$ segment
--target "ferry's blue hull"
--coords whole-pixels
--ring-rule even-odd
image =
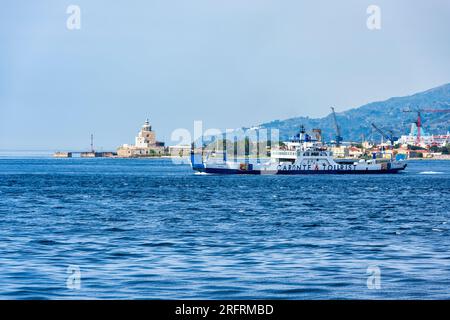
[[[218,168],[195,168],[194,170],[201,172],[212,174],[233,174],[262,175],[284,175],[317,174],[393,174],[403,170],[406,166],[402,168],[391,169],[385,170],[285,170],[271,171],[249,170],[241,170]]]

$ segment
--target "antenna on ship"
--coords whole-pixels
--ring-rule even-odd
[[[300,133],[304,134],[305,132],[306,134],[306,130],[303,124],[300,126]]]

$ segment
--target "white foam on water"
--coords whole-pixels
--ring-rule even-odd
[[[420,174],[444,174],[444,172],[430,171],[424,171],[422,172],[418,173]]]
[[[193,174],[198,175],[209,175],[209,173],[203,172],[198,172],[198,171]]]

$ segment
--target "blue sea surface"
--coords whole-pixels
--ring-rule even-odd
[[[246,176],[195,175],[188,165],[174,165],[170,159],[56,159],[42,157],[8,157],[0,157],[0,299],[262,299],[449,299],[450,293],[450,161],[409,161],[406,172],[392,175]],[[73,281],[75,275],[81,282]]]

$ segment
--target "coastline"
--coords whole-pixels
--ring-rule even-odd
[[[29,158],[36,157],[41,158],[64,159],[177,159],[184,160],[189,159],[190,155],[184,155],[180,157],[179,155],[164,155],[146,156],[124,157],[115,155],[113,156],[91,157],[55,157],[54,154],[56,152],[49,150],[25,150],[21,151],[17,150],[0,150],[0,158]],[[435,161],[437,160],[450,161],[450,155],[443,155],[435,157],[416,158],[418,157],[404,159],[406,161],[420,161],[431,160]],[[270,157],[260,157],[260,160],[264,161],[270,159]],[[250,156],[250,159],[254,160],[257,158]],[[243,161],[245,159],[239,159]]]
[[[405,159],[408,161],[417,161],[432,160],[436,161],[437,160],[449,161],[450,159],[450,155],[449,157],[435,158],[436,157],[426,158],[411,158]]]

